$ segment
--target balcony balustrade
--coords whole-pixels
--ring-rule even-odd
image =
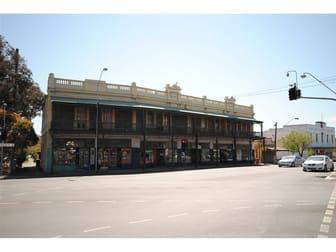
[[[197,128],[178,126],[167,127],[159,126],[154,127],[152,126],[146,126],[145,129],[140,124],[126,123],[99,122],[99,131],[105,134],[134,134],[159,135],[166,136],[170,135],[177,136],[193,136],[197,135],[200,137],[226,137],[249,138],[259,138],[263,136],[258,132],[236,131],[223,129],[221,128],[217,129],[209,128]],[[71,121],[63,119],[56,119],[52,121],[52,127],[51,127],[54,132],[79,132],[95,133],[95,120],[75,120]]]

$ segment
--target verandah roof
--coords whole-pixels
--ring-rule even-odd
[[[191,110],[180,108],[175,107],[165,106],[154,105],[136,102],[131,102],[108,100],[99,100],[99,104],[104,105],[124,107],[143,108],[158,110],[170,111],[174,112],[187,113],[202,115],[233,119],[238,120],[242,120],[251,121],[257,123],[263,123],[257,120],[245,117],[230,115],[215,113],[199,111]],[[97,100],[92,99],[63,97],[53,96],[51,98],[51,102],[73,103],[74,104],[88,104],[95,105],[97,102]]]

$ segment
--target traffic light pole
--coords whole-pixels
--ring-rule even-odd
[[[312,99],[325,100],[329,100],[336,101],[336,98],[332,98],[318,97],[305,97],[301,96],[300,98],[308,99]]]
[[[336,101],[336,99],[335,98],[317,97],[307,97],[301,96],[301,91],[302,90],[298,89],[297,74],[297,72],[293,70],[287,72],[287,77],[289,77],[289,72],[295,72],[296,76],[296,83],[294,83],[294,86],[288,90],[289,98],[290,101],[300,99],[300,98],[307,99],[326,100]],[[332,92],[335,94],[336,94],[336,92],[330,88],[320,80],[310,73],[306,72],[301,75],[301,78],[305,78],[308,74],[321,84],[327,88]]]

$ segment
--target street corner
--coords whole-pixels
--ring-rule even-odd
[[[325,178],[328,180],[336,180],[336,172],[332,172]]]

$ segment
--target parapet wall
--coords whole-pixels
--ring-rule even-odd
[[[181,89],[177,84],[171,85],[167,84],[164,91],[139,87],[134,82],[130,85],[126,85],[107,83],[105,81],[91,80],[86,79],[85,81],[57,78],[51,73],[48,80],[48,94],[52,96],[72,97],[122,101],[135,101],[152,105],[167,106],[210,113],[223,114],[228,115],[239,116],[247,118],[254,119],[253,105],[249,106],[238,105],[233,97],[229,98],[225,97],[224,101],[210,100],[205,96],[201,98],[187,95],[181,94]]]

